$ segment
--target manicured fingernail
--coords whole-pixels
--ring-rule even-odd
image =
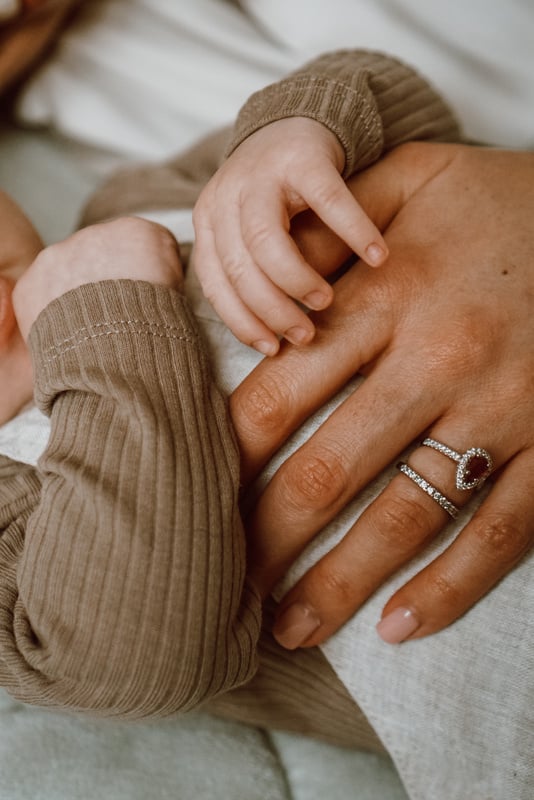
[[[376,627],[378,634],[385,642],[393,644],[402,642],[417,630],[420,625],[420,621],[410,609],[399,607],[383,618]]]
[[[376,243],[373,243],[367,247],[365,252],[366,256],[366,262],[373,266],[379,266],[382,262],[386,256],[386,252],[383,247],[382,247]]]
[[[273,630],[273,634],[277,641],[285,648],[290,650],[295,649],[305,642],[315,630],[319,627],[321,623],[315,612],[308,607],[299,603],[295,603],[285,610],[275,623]]]
[[[329,297],[323,293],[319,291],[313,291],[304,297],[303,301],[306,306],[312,309],[319,310],[325,307],[328,303]]]
[[[291,342],[295,344],[303,344],[311,340],[312,334],[309,330],[299,327],[292,327],[285,332],[284,336]]]
[[[273,343],[267,341],[261,340],[253,342],[252,346],[257,350],[264,355],[269,356],[275,355],[278,351],[278,347]]]

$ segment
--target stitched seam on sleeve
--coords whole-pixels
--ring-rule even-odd
[[[198,344],[198,337],[188,334],[181,328],[166,324],[146,322],[142,320],[118,320],[114,322],[99,323],[92,326],[80,328],[75,334],[52,346],[43,351],[42,364],[47,364],[56,360],[66,353],[76,349],[88,341],[104,337],[125,334],[133,334],[149,336],[156,338],[182,341],[194,344]],[[105,328],[105,330],[95,330],[99,328]],[[86,336],[82,335],[86,331]],[[122,324],[123,329],[119,328]]]

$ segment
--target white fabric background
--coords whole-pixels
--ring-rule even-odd
[[[19,113],[25,122],[48,123],[76,139],[132,156],[159,157],[178,151],[215,126],[232,121],[240,106],[251,92],[278,78],[313,55],[339,47],[366,47],[386,50],[419,68],[451,101],[471,137],[509,146],[534,146],[534,7],[531,0],[450,0],[438,3],[416,0],[244,0],[240,3],[224,0],[93,0],[85,3],[78,22],[65,35],[52,61],[37,74],[20,100]]]

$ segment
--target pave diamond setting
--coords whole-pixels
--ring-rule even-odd
[[[451,459],[457,463],[456,478],[456,489],[464,491],[481,487],[484,482],[491,473],[493,466],[493,461],[489,453],[485,449],[477,447],[470,448],[466,452],[462,454],[443,444],[431,438],[426,438],[422,444],[436,450]]]
[[[450,515],[455,520],[459,514],[459,509],[444,495],[434,486],[404,462],[400,462],[396,465],[399,470],[417,485]]]

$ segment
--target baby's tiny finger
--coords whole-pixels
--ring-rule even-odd
[[[302,190],[303,198],[318,217],[370,266],[380,266],[388,256],[388,248],[379,230],[356,200],[333,165],[328,176],[330,180],[325,180],[324,168],[315,175],[312,171],[307,177],[307,181]]]
[[[221,268],[219,260],[215,251],[212,230],[198,226],[194,257],[195,270],[201,284],[204,295],[221,319],[232,331],[235,336],[243,343],[253,347],[264,355],[269,356],[275,355],[279,349],[279,340],[270,329],[250,311],[234,290]]]
[[[312,268],[307,264],[289,232],[289,220],[284,218],[286,211],[280,201],[274,202],[270,194],[254,194],[242,206],[240,222],[244,246],[252,262],[277,286],[287,295],[302,303],[312,310],[322,310],[329,305],[333,297],[332,287]],[[217,245],[226,249],[230,246],[227,229],[221,226],[221,230],[217,232]]]
[[[283,289],[257,266],[240,238],[229,234],[236,227],[223,220],[216,227],[214,233],[214,242],[218,258],[228,283],[248,309],[272,331],[294,344],[308,344],[316,333],[313,323],[291,298],[284,293]],[[323,279],[315,275],[318,282],[323,283]],[[330,287],[326,284],[330,293]]]

